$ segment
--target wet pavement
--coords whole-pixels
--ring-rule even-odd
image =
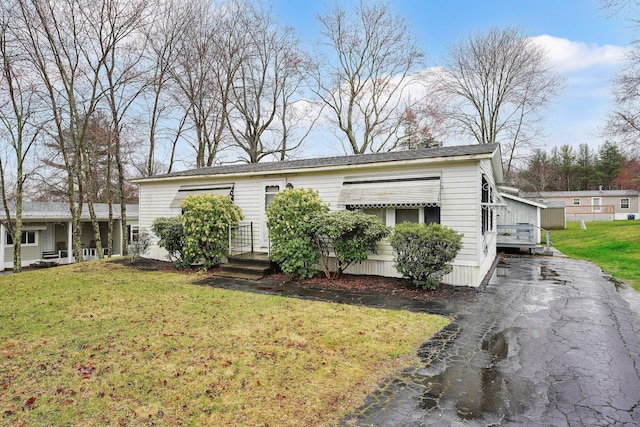
[[[449,307],[456,321],[422,348],[425,367],[390,380],[355,413],[344,420],[343,425],[372,426],[516,426],[583,426],[640,425],[640,305],[635,291],[606,277],[599,268],[587,262],[547,257],[541,258],[508,258],[499,264],[494,277],[473,303],[457,307],[455,303]]]
[[[225,282],[227,288],[315,299],[443,314],[452,317],[452,323],[422,346],[419,352],[425,367],[402,372],[387,381],[367,399],[364,405],[339,424],[347,426],[581,426],[640,425],[640,294],[612,279],[591,263],[555,257],[512,257],[499,262],[493,277],[483,289],[459,299],[426,303],[408,299],[309,289],[283,285],[259,286]]]

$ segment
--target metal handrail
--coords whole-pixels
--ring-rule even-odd
[[[507,230],[513,230],[525,232],[528,236],[527,235],[528,240],[531,244],[535,244],[535,237],[533,234],[534,229],[538,229],[545,232],[545,236],[546,246],[548,249],[550,246],[550,231],[536,225],[527,223],[527,224],[500,225],[497,226],[498,231],[498,235],[500,235],[500,229]]]
[[[228,231],[228,249],[229,255],[236,253],[254,252],[253,225],[253,221],[248,224],[233,226],[229,226]]]

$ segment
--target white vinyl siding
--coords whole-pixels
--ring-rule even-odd
[[[454,261],[454,271],[445,277],[445,282],[449,284],[478,286],[491,265],[495,256],[495,233],[490,233],[490,240],[482,239],[480,225],[480,184],[483,171],[493,180],[491,163],[489,159],[480,161],[476,160],[439,162],[427,161],[418,165],[405,163],[400,167],[392,162],[381,163],[359,168],[343,168],[338,170],[318,171],[312,169],[288,174],[286,170],[271,174],[257,174],[253,176],[222,175],[218,177],[180,178],[157,181],[144,181],[140,183],[140,205],[139,224],[141,229],[150,229],[154,219],[161,216],[173,216],[180,213],[171,209],[170,205],[180,187],[184,185],[211,185],[234,182],[234,201],[242,210],[244,217],[243,223],[254,222],[254,247],[259,250],[261,231],[261,211],[262,183],[274,179],[283,179],[285,184],[298,188],[311,188],[317,191],[321,199],[332,210],[345,209],[338,204],[340,194],[345,178],[356,179],[414,176],[439,176],[441,189],[440,199],[440,221],[442,225],[452,228],[463,235],[463,247]],[[400,277],[394,267],[392,248],[385,240],[378,245],[377,254],[372,254],[367,261],[349,267],[346,273]],[[153,258],[165,259],[165,252],[154,245],[150,253]],[[394,208],[386,208],[387,226],[395,216]],[[484,245],[489,245],[488,253],[483,253]],[[493,249],[489,248],[493,239]]]
[[[24,266],[32,264],[35,261],[40,260],[42,255],[40,245],[22,245],[21,250],[22,265]],[[5,269],[6,268],[13,265],[13,258],[14,254],[13,245],[5,247],[4,254]]]

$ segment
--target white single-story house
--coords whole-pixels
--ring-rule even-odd
[[[72,238],[73,228],[69,205],[63,202],[24,202],[22,219],[23,223],[22,242],[22,265],[27,266],[39,263],[43,261],[64,264],[76,262],[73,251],[68,250],[72,246]],[[138,205],[127,205],[127,220],[129,236],[122,240],[120,213],[120,205],[114,205],[112,214],[113,222],[113,256],[120,255],[122,251],[123,243],[126,244],[137,237],[138,229]],[[93,229],[86,203],[81,214],[82,232],[81,239],[83,251],[83,259],[97,259]],[[3,260],[3,269],[13,269],[13,244],[11,237],[4,224],[0,224],[0,260]],[[108,229],[109,213],[107,204],[94,204],[94,208],[100,227],[103,247],[106,247]]]
[[[275,194],[287,188],[308,188],[316,190],[331,210],[360,209],[379,216],[388,227],[406,221],[425,223],[438,222],[463,234],[463,247],[453,263],[453,271],[444,278],[445,283],[456,285],[479,286],[490,270],[496,256],[496,207],[505,206],[496,188],[503,178],[499,144],[484,144],[381,153],[250,164],[215,166],[149,177],[132,181],[139,185],[139,228],[149,230],[157,217],[169,217],[181,214],[181,201],[190,194],[212,193],[229,195],[242,210],[245,217],[244,225],[250,225],[253,250],[267,253],[269,249],[269,235],[266,225],[265,211]],[[350,266],[345,273],[397,277],[392,250],[387,241],[379,244],[377,254],[373,254],[363,263]],[[154,236],[150,256],[156,259],[166,259],[166,252],[156,245]]]

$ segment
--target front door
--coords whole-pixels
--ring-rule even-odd
[[[592,198],[593,212],[598,213],[602,212],[601,211],[601,198],[597,197],[593,197],[595,198]]]
[[[46,226],[46,230],[44,230],[42,234],[43,238],[42,249],[45,252],[55,251],[54,245],[55,233],[55,224],[47,223]]]
[[[269,235],[267,225],[267,221],[266,210],[271,203],[278,192],[284,189],[285,183],[283,179],[278,180],[262,181],[261,189],[262,195],[261,212],[262,216],[261,223],[261,248],[269,248]]]

